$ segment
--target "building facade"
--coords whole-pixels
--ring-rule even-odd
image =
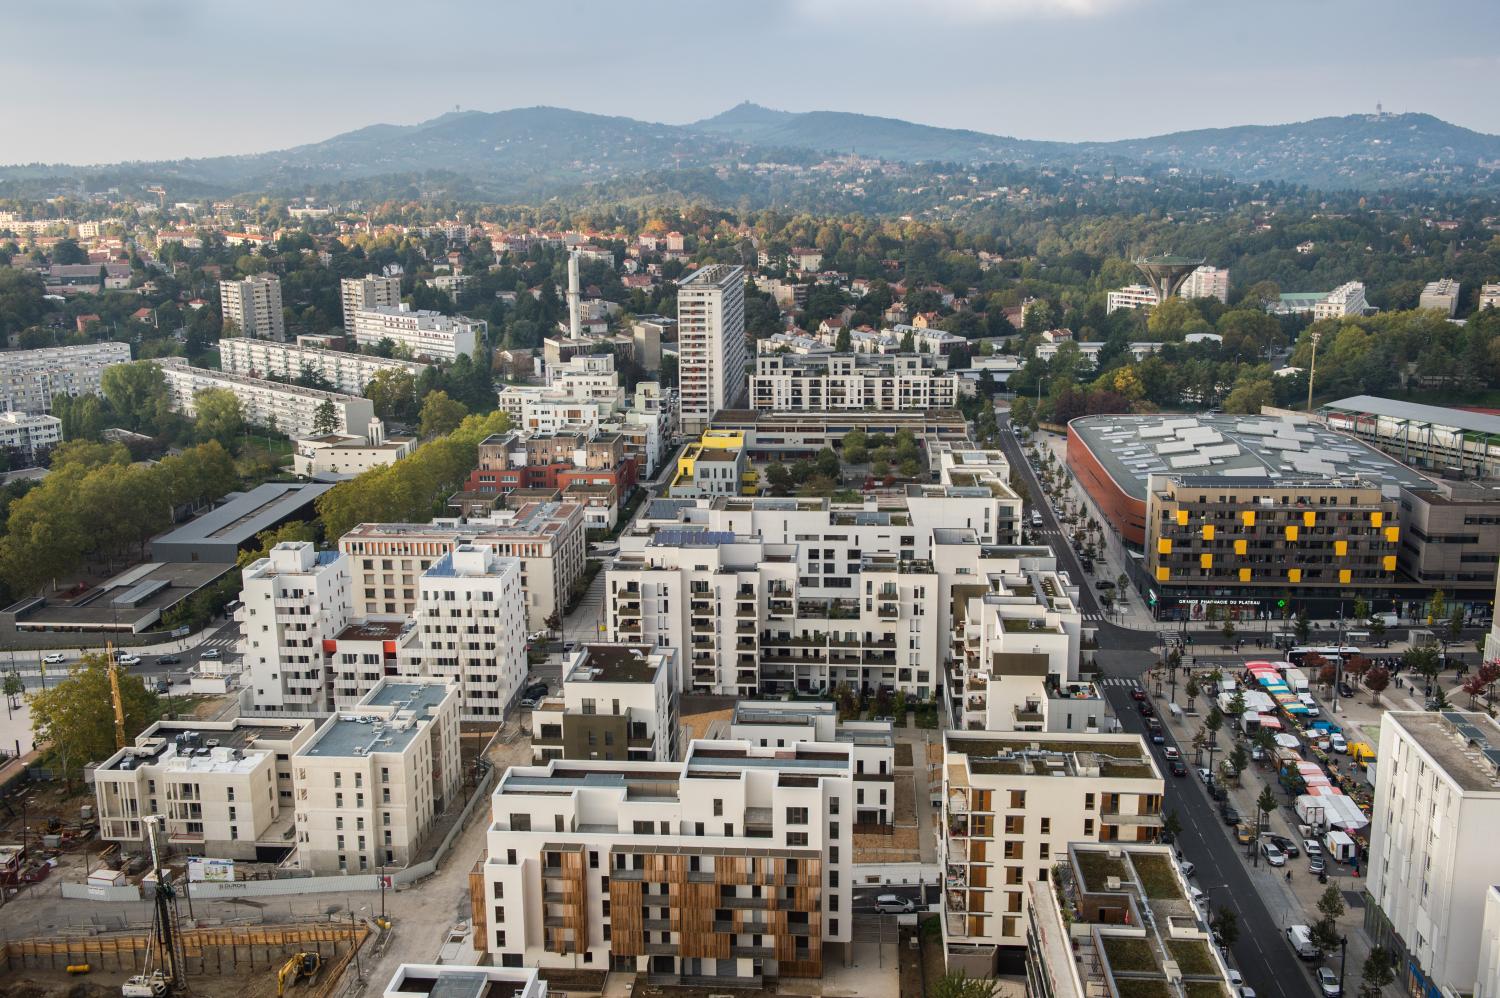
[[[261,379],[269,378],[295,380],[310,373],[327,381],[334,391],[349,395],[363,395],[371,379],[381,370],[397,370],[419,379],[429,365],[411,361],[377,357],[373,355],[241,337],[232,337],[219,340],[220,364],[225,372]]]
[[[532,714],[534,761],[539,764],[551,759],[657,762],[676,761],[680,743],[678,700],[677,655],[673,649],[638,645],[590,643],[578,647],[564,666],[561,694],[543,701]]]
[[[348,560],[336,552],[318,552],[309,541],[278,543],[267,556],[246,567],[242,575],[241,609],[237,612],[242,624],[241,651],[254,712],[320,715],[332,711],[332,677],[324,666],[324,643],[341,632],[351,617],[351,588]]]
[[[39,452],[44,452],[62,442],[62,421],[55,416],[15,411],[0,411],[0,447],[18,454],[28,463],[36,460]]]
[[[678,373],[683,434],[695,437],[708,427],[716,411],[742,407],[746,394],[746,368],[748,357],[744,315],[744,268],[736,266],[708,265],[693,272],[678,284]]]
[[[233,323],[242,336],[262,339],[285,340],[285,332],[281,286],[278,276],[257,273],[242,280],[223,280],[219,284],[222,318],[227,323]]]
[[[1365,295],[1365,286],[1359,282],[1348,282],[1334,289],[1312,305],[1313,320],[1334,319],[1364,314],[1368,307]]]
[[[353,316],[356,311],[374,308],[396,308],[401,304],[401,277],[395,276],[368,275],[361,278],[345,278],[340,281],[343,327],[349,336],[355,335]]]
[[[1449,277],[1445,277],[1425,285],[1419,299],[1419,309],[1439,311],[1450,318],[1456,314],[1461,288],[1461,283]]]
[[[206,390],[226,390],[238,398],[245,422],[296,437],[319,435],[319,411],[329,404],[335,421],[332,431],[344,434],[364,430],[374,416],[373,403],[364,398],[190,366],[182,358],[167,357],[154,360],[165,376],[172,409],[190,418],[196,415],[197,395]]]
[[[757,356],[755,373],[750,379],[750,408],[759,411],[831,411],[852,410],[907,411],[954,407],[959,400],[961,376],[956,373],[935,372],[921,355],[798,355],[777,354]]]
[[[385,339],[406,351],[411,358],[438,362],[455,360],[460,355],[473,355],[483,340],[487,326],[486,322],[459,317],[450,317],[432,310],[414,310],[404,305],[354,310],[352,334],[360,347],[376,347]]]
[[[55,395],[77,396],[100,393],[102,373],[109,365],[131,362],[130,344],[110,341],[89,344],[16,351],[0,351],[0,410],[33,413],[49,413]]]

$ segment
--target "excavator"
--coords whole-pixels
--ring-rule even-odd
[[[310,980],[316,976],[321,967],[321,955],[315,952],[299,952],[291,957],[280,969],[277,974],[277,998],[283,998],[287,987],[305,979]]]

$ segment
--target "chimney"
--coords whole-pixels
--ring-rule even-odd
[[[569,311],[569,332],[570,338],[576,340],[581,337],[581,300],[578,255],[576,249],[570,252],[568,263],[568,291],[567,295]]]
[[[385,441],[383,421],[378,417],[372,417],[367,428],[367,440],[369,445],[373,447],[380,447]]]

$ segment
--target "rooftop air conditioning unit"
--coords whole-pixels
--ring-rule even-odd
[[[1105,882],[1106,889],[1112,891],[1119,891],[1122,886],[1122,882],[1120,878],[1116,876],[1108,876]]]

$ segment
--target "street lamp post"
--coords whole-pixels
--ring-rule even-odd
[[[1313,395],[1313,386],[1316,368],[1316,354],[1318,345],[1322,335],[1320,331],[1312,331],[1310,335],[1312,347],[1308,383],[1307,410],[1311,414]]]
[[[1339,977],[1339,994],[1343,995],[1343,987],[1345,976],[1345,970],[1347,951],[1347,935],[1340,937],[1341,955]]]

